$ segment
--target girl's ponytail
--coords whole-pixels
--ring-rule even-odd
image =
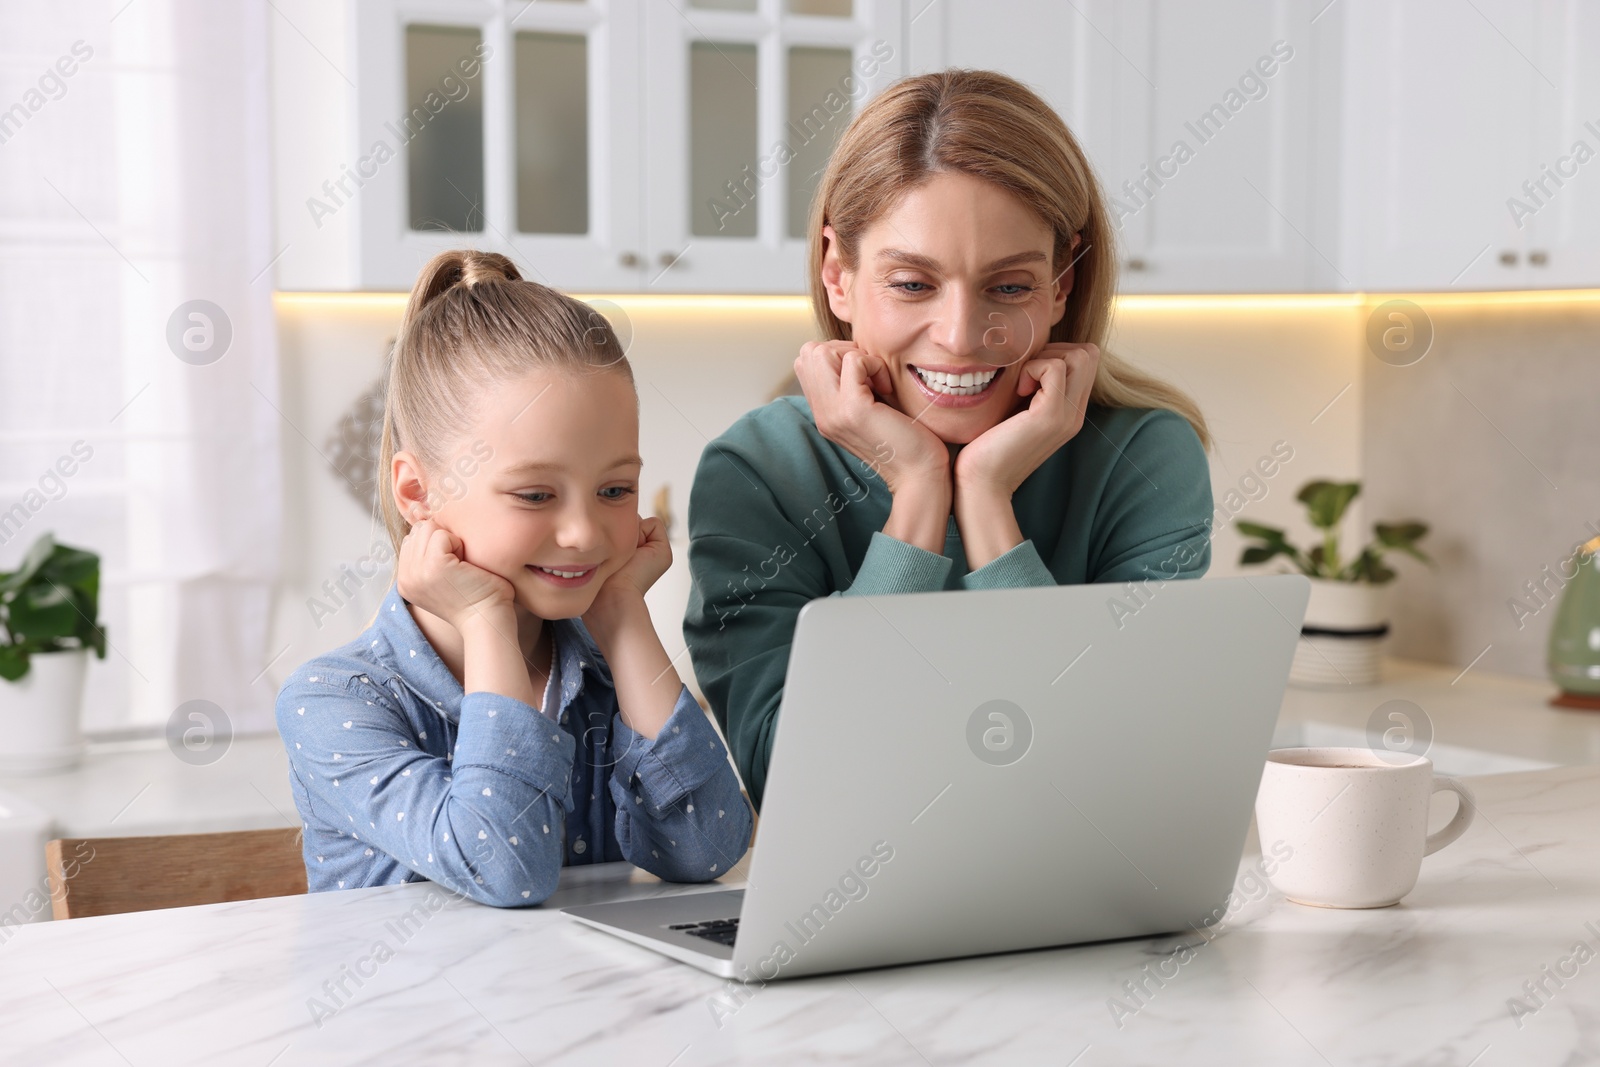
[[[408,300],[401,322],[402,333],[422,310],[447,291],[459,285],[471,287],[490,281],[522,281],[522,276],[510,259],[501,254],[470,249],[458,249],[439,253],[428,262],[420,273]]]

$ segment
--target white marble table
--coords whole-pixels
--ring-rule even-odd
[[[1584,943],[1600,951],[1600,768],[1583,766],[1475,779],[1481,815],[1461,840],[1425,862],[1419,887],[1397,908],[1358,912],[1305,908],[1268,893],[1227,915],[1211,941],[1190,935],[978,958],[745,987],[727,983],[571,922],[553,905],[676,889],[615,868],[569,870],[557,897],[540,909],[500,910],[457,901],[429,911],[430,883],[41,924],[16,929],[0,947],[0,1062],[11,1064],[626,1064],[653,1067],[746,1063],[999,1064],[1439,1065],[1536,1067],[1600,1062],[1600,957],[1587,960],[1532,1013],[1516,1021],[1507,1003]],[[1136,1002],[1123,989],[1148,966],[1171,975]],[[1241,891],[1248,897],[1254,853],[1241,862]],[[310,998],[337,1010],[317,1026]],[[408,932],[396,924],[418,904],[421,917]],[[342,977],[348,994],[329,994]],[[1108,1004],[1123,999],[1120,1020]]]
[[[1600,764],[1600,712],[1551,707],[1548,701],[1557,689],[1550,681],[1414,661],[1385,659],[1381,681],[1369,686],[1316,690],[1290,686],[1284,696],[1274,744],[1364,745],[1372,714],[1390,700],[1408,701],[1432,729],[1432,753],[1436,766],[1455,774],[1493,773],[1555,765]]]

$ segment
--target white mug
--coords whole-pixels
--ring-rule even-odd
[[[1256,802],[1257,827],[1263,847],[1281,842],[1293,852],[1270,876],[1271,883],[1289,899],[1302,904],[1340,908],[1376,908],[1395,904],[1416,885],[1422,859],[1457,839],[1472,822],[1476,799],[1459,779],[1434,775],[1431,760],[1419,755],[1397,763],[1395,753],[1379,755],[1366,748],[1283,748],[1269,752]],[[1430,797],[1441,789],[1458,793],[1458,810],[1446,826],[1432,835],[1427,833]]]

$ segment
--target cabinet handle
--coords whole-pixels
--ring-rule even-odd
[[[624,251],[619,257],[619,263],[624,268],[633,269],[639,267],[641,260],[637,253],[630,251]]]
[[[1509,250],[1504,250],[1499,255],[1499,262],[1504,266],[1511,267],[1516,265],[1518,261],[1518,255],[1515,251]]]
[[[1548,264],[1548,253],[1543,250],[1538,250],[1528,253],[1528,261],[1530,265],[1543,267]]]
[[[1148,264],[1145,259],[1138,257],[1134,257],[1125,261],[1125,269],[1131,272],[1142,272],[1148,270]]]
[[[681,262],[683,254],[682,252],[675,253],[670,251],[661,251],[658,256],[658,263],[661,268],[665,269],[669,269]]]

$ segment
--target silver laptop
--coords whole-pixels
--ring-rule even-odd
[[[1232,887],[1310,590],[1304,576],[1277,576],[818,599],[801,610],[792,645],[759,828],[745,887],[565,908],[575,919],[723,977],[752,981],[1183,931],[1217,920]]]

